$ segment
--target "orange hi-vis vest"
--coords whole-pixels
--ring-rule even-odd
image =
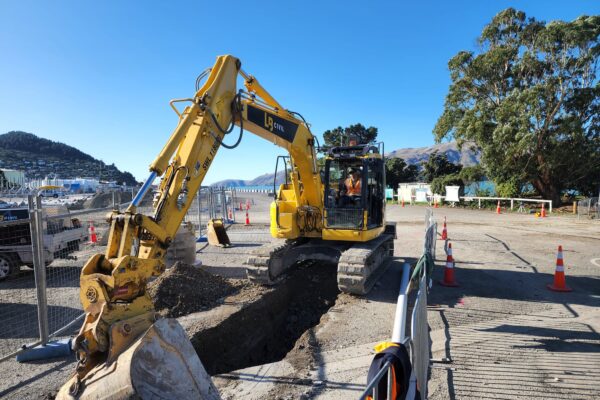
[[[347,194],[351,196],[361,195],[361,180],[353,181],[351,177],[350,177],[346,179],[345,184],[347,190]]]

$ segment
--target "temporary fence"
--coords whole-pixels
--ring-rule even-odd
[[[434,266],[437,235],[437,224],[434,219],[432,210],[427,208],[425,218],[425,233],[423,254],[413,270],[408,263],[403,264],[400,290],[398,298],[391,342],[405,346],[409,352],[411,368],[409,386],[406,391],[405,399],[415,399],[418,391],[421,399],[427,399],[427,388],[430,354],[427,314],[427,294],[431,286],[431,276]],[[379,372],[368,384],[360,399],[362,400],[370,398],[374,400],[383,398],[391,399],[393,380],[396,375],[392,373],[393,365],[388,361],[381,368]],[[416,290],[416,296],[414,305],[410,318],[410,335],[406,331],[406,327],[409,316],[407,314],[409,295]],[[385,397],[380,393],[381,383],[383,379],[387,380]]]
[[[107,243],[109,226],[106,217],[113,209],[126,206],[114,204],[108,207],[69,212],[65,206],[44,205],[40,197],[28,196],[28,206],[0,210],[0,318],[0,362],[37,345],[47,343],[50,339],[72,333],[83,316],[79,295],[79,281],[81,269],[90,256],[96,253],[104,253]]]
[[[581,200],[577,201],[577,214],[578,218],[591,218],[600,219],[600,205],[598,197],[591,197],[593,198],[588,198]]]
[[[239,216],[239,197],[236,188],[218,187],[201,187],[198,191],[185,217],[185,222],[191,222],[198,237],[205,233],[207,224],[210,219],[219,218],[230,223],[234,223]]]

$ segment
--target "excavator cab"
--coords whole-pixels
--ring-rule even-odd
[[[372,144],[330,148],[326,160],[324,173],[325,187],[325,226],[329,229],[342,229],[363,231],[380,228],[384,225],[385,181],[384,164],[381,149],[382,145]]]

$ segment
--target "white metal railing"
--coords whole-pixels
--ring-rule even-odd
[[[492,197],[472,196],[459,196],[459,199],[466,202],[478,200],[478,207],[481,208],[481,201],[510,201],[510,208],[512,211],[515,207],[515,202],[529,203],[548,204],[548,213],[552,213],[553,205],[552,200],[539,199],[523,198]],[[433,205],[437,199],[437,201],[442,201],[446,199],[446,196],[436,195],[426,195],[426,203]],[[417,196],[411,195],[410,205],[417,202]],[[402,200],[399,193],[393,196],[399,204]]]
[[[407,262],[402,266],[401,281],[395,314],[392,336],[391,341],[408,347],[411,360],[412,369],[409,381],[409,385],[405,399],[414,399],[417,391],[417,382],[419,387],[421,398],[427,399],[427,388],[429,361],[429,348],[427,310],[427,293],[431,285],[431,274],[435,257],[435,249],[437,237],[437,224],[434,219],[432,210],[427,208],[425,220],[426,226],[423,255],[411,273],[411,267]],[[392,387],[392,364],[388,361],[383,365],[378,373],[368,384],[359,400],[364,400],[370,397],[374,400],[380,399],[379,384],[385,376],[387,380],[387,399],[391,399]],[[417,291],[416,301],[411,316],[411,334],[407,336],[406,331],[408,296],[416,283]]]
[[[491,200],[496,201],[510,201],[510,209],[513,210],[515,205],[515,201],[519,202],[540,203],[544,204],[548,204],[548,212],[552,214],[552,200],[536,199],[515,198],[497,197],[490,197],[468,196],[461,196],[460,198],[464,201],[471,201],[478,200],[478,207],[481,208],[481,201]]]

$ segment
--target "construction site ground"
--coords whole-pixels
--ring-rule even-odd
[[[446,207],[433,210],[440,227],[445,215],[456,264],[457,289],[440,286],[445,259],[444,242],[438,239],[436,267],[429,297],[428,316],[433,360],[428,388],[430,399],[600,399],[600,268],[600,223],[567,216],[540,218],[531,215],[473,210]],[[233,247],[217,248],[198,242],[197,255],[206,271],[226,277],[236,290],[199,311],[178,317],[224,399],[295,399],[299,398],[344,399],[358,398],[364,388],[374,344],[390,338],[400,282],[400,269],[403,262],[415,263],[423,251],[425,206],[388,206],[386,219],[397,222],[396,258],[368,296],[358,297],[338,293],[335,283],[335,268],[323,264],[299,268],[278,286],[267,288],[243,282],[244,272],[242,264],[251,250],[272,240],[268,232],[268,207],[270,199],[264,194],[249,194],[251,226],[243,226],[244,214],[236,213],[238,223],[227,228]],[[24,364],[8,361],[0,364],[6,375],[0,384],[0,397],[9,399],[50,398],[73,371],[74,360],[70,358]],[[547,290],[546,285],[552,282],[558,245],[563,245],[567,283],[574,292],[560,293]],[[23,288],[12,289],[8,282],[0,288],[0,293],[14,290],[17,296]]]

